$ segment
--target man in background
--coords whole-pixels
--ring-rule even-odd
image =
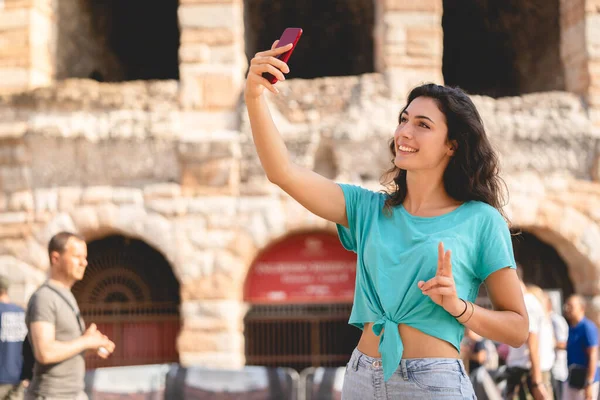
[[[24,384],[21,380],[21,374],[23,361],[22,356],[22,348],[24,339],[27,333],[25,322],[25,314],[23,309],[15,304],[11,303],[8,293],[10,284],[8,279],[4,276],[0,276],[0,400],[19,400],[23,398],[24,388]]]
[[[27,400],[56,399],[87,400],[84,389],[85,367],[84,352],[91,351],[104,359],[113,352],[115,345],[92,324],[86,329],[75,298],[70,290],[74,284],[83,278],[87,265],[87,246],[85,240],[79,235],[67,232],[61,232],[52,237],[48,246],[50,262],[50,279],[33,294],[29,302],[26,315],[26,323],[29,330],[29,336],[35,358],[33,377],[26,394]]]
[[[569,371],[568,381],[564,384],[563,399],[568,400],[594,400],[598,399],[599,386],[600,385],[597,365],[598,355],[598,330],[594,323],[585,317],[585,301],[580,295],[573,295],[568,298],[564,307],[565,315],[570,325],[567,343],[567,360]]]

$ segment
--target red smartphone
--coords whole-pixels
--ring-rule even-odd
[[[287,63],[292,53],[295,48],[297,43],[301,36],[303,31],[301,28],[286,28],[281,36],[277,45],[277,48],[285,46],[291,43],[293,44],[292,48],[288,51],[275,57]],[[268,80],[272,84],[277,83],[277,78],[269,73],[263,73],[262,76]]]

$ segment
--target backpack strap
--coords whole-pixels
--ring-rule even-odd
[[[56,289],[51,286],[47,283],[46,282],[43,286],[47,287],[56,293],[72,310],[77,320],[81,333],[84,334],[85,331],[81,322],[81,317],[79,312],[67,298]]]

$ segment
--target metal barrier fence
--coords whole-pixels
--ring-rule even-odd
[[[86,372],[86,392],[91,400],[164,400],[318,400],[341,400],[341,393],[345,371],[345,367],[333,368],[322,367],[305,369],[299,374],[294,370],[286,368],[272,368],[257,366],[249,366],[236,370],[212,369],[201,367],[183,367],[177,364],[157,364],[140,366],[100,368]]]
[[[256,366],[247,366],[238,370],[211,369],[200,367],[183,367],[177,364],[160,364],[141,366],[102,368],[88,371],[86,375],[86,392],[91,400],[123,400],[127,399],[152,400],[242,400],[298,400],[299,375],[295,370],[284,368],[271,368]]]
[[[342,389],[345,371],[344,367],[333,368],[321,367],[315,368],[307,368],[300,373],[300,377],[298,395],[298,400],[341,400]]]

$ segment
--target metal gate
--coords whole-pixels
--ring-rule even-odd
[[[93,355],[86,356],[86,367],[91,369],[102,367],[178,362],[176,343],[180,328],[179,307],[179,286],[168,263],[161,254],[140,240],[131,239],[120,236],[111,236],[88,244],[88,266],[83,280],[73,287],[73,291],[78,301],[82,315],[88,325],[95,322],[99,329],[114,341],[116,345],[115,353],[108,360],[103,360]]]
[[[245,320],[246,365],[260,365],[272,367],[288,367],[300,371],[308,367],[331,367],[344,366],[348,361],[353,350],[356,346],[362,331],[348,324],[352,304],[307,304],[305,305],[254,305],[248,313]]]

